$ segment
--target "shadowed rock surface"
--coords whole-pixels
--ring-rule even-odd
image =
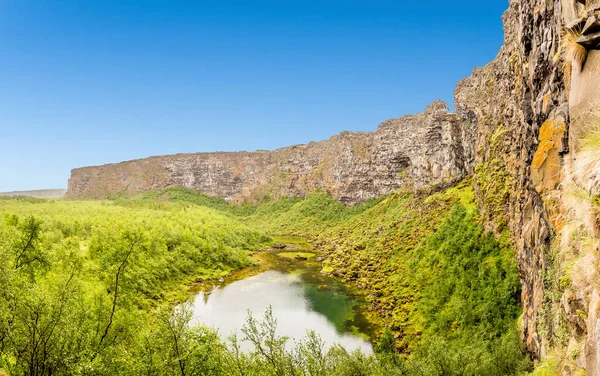
[[[600,107],[600,50],[600,35],[596,35],[600,4],[599,0],[512,0],[504,15],[505,41],[496,59],[484,67],[475,70],[472,76],[459,82],[455,94],[457,115],[477,124],[475,189],[480,211],[487,228],[499,234],[510,234],[517,254],[522,288],[523,320],[523,338],[534,359],[549,360],[556,368],[557,374],[572,375],[583,369],[587,375],[600,375],[600,309],[599,254],[600,214],[596,187],[600,170],[600,151],[581,148],[582,143],[600,129],[598,114]],[[563,35],[568,32],[584,34],[578,41],[585,42],[587,58],[583,63],[569,60]]]

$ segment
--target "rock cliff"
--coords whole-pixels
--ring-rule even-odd
[[[458,84],[455,95],[458,117],[475,122],[477,126],[475,188],[481,214],[488,228],[498,234],[509,234],[517,251],[522,286],[523,320],[523,339],[534,358],[547,362],[556,373],[570,375],[583,370],[589,375],[600,375],[600,297],[598,245],[599,224],[597,186],[600,173],[600,154],[598,140],[600,100],[600,28],[599,19],[600,0],[513,0],[504,15],[505,43],[495,60]]]
[[[447,104],[436,100],[423,113],[389,120],[381,124],[375,132],[366,133],[344,132],[325,141],[293,146],[271,151],[184,154],[156,157],[96,167],[86,167],[73,170],[69,182],[68,198],[105,198],[110,194],[122,193],[131,195],[144,191],[172,186],[181,186],[198,190],[204,193],[225,198],[233,202],[254,202],[266,196],[273,198],[294,195],[304,195],[313,190],[322,189],[343,202],[352,204],[390,193],[408,185],[418,187],[452,181],[471,174],[474,168],[474,124],[461,122],[456,115],[448,112]]]

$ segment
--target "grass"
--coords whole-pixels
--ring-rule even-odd
[[[373,199],[359,205],[351,206],[346,206],[325,193],[317,191],[302,199],[296,197],[284,198],[257,207],[252,214],[241,219],[246,223],[274,235],[311,235],[347,219],[364,212],[375,206],[386,198]]]
[[[225,200],[219,197],[211,196],[204,194],[192,189],[176,186],[148,192],[139,195],[131,196],[126,196],[121,194],[111,195],[108,199],[119,205],[132,208],[143,206],[153,208],[160,208],[160,203],[170,202],[170,208],[174,204],[178,204],[183,207],[188,207],[191,205],[200,206],[217,210],[221,212],[238,216],[246,216],[251,214],[256,210],[256,206],[246,205],[231,205]]]
[[[537,366],[534,372],[531,373],[531,376],[554,376],[560,374],[556,365],[556,364],[551,361],[545,361]]]
[[[574,66],[576,66],[582,69],[584,64],[587,57],[587,51],[585,47],[576,42],[582,36],[581,29],[571,29],[569,30],[565,30],[562,37],[562,53],[564,61],[570,62]]]
[[[495,317],[496,323],[483,331],[489,336],[493,327],[498,337],[515,322],[519,307],[519,285],[513,251],[482,230],[477,223],[476,205],[470,179],[431,195],[398,192],[380,200],[355,207],[345,207],[322,194],[315,194],[296,202],[274,202],[259,208],[244,221],[274,231],[307,235],[325,259],[321,272],[336,275],[348,284],[359,286],[370,305],[367,316],[381,327],[389,327],[398,338],[399,349],[411,353],[420,348],[423,337],[432,338],[434,334],[449,335],[449,345],[454,346],[465,338],[479,335],[476,314],[471,321],[461,321],[460,317],[470,317],[462,309],[472,304],[468,312],[485,312],[487,318]],[[462,291],[497,291],[491,295],[468,298],[462,295],[451,295],[439,301],[435,296],[450,288]],[[476,268],[478,274],[459,276],[466,272],[465,265]],[[443,310],[445,299],[456,301]],[[449,271],[441,273],[439,267],[446,264]],[[483,306],[484,301],[501,299]],[[478,279],[475,275],[485,276],[490,279]],[[461,258],[465,264],[454,265]],[[453,214],[458,206],[461,214]],[[437,322],[441,313],[445,320]],[[458,252],[461,256],[443,253]],[[463,308],[455,310],[455,304]],[[452,288],[446,283],[454,283]]]
[[[590,194],[595,195],[600,194],[600,114],[594,113],[589,115],[581,130],[580,135],[573,165],[573,179],[578,185],[587,190]]]
[[[600,150],[600,113],[591,113],[586,123],[583,128],[584,133],[580,142],[581,148],[584,150]]]
[[[325,261],[322,268],[321,273],[328,274],[330,274],[334,272],[334,269],[331,265],[329,261]]]
[[[507,128],[499,124],[490,136],[488,136],[489,150],[489,154],[499,156],[478,164],[475,169],[474,182],[479,198],[483,203],[480,213],[486,223],[493,223],[497,234],[501,233],[507,228],[509,220],[507,212],[511,186],[511,178],[507,168],[507,162],[505,157],[499,157],[505,154],[503,149],[506,142],[506,138],[509,133]]]

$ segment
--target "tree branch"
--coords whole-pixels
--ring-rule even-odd
[[[109,317],[109,321],[99,342],[97,350],[93,356],[91,360],[93,361],[100,351],[103,343],[106,338],[113,323],[115,312],[117,307],[118,295],[119,281],[122,274],[127,266],[128,260],[135,247],[140,240],[139,236],[133,240],[123,260],[119,266],[115,277],[115,281],[113,299],[111,313]]]

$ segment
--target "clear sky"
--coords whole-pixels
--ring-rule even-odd
[[[66,187],[71,168],[181,152],[224,151],[267,149],[325,139],[344,130],[372,131],[385,119],[422,111],[427,104],[440,97],[451,105],[455,82],[494,58],[503,40],[501,14],[508,6],[508,0],[346,1],[317,0],[239,1],[70,0],[0,0],[0,191]]]

